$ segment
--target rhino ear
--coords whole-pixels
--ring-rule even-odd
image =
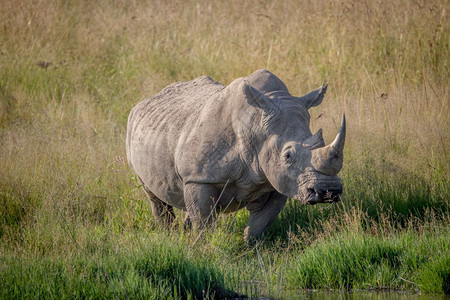
[[[241,88],[242,88],[244,94],[249,101],[252,106],[256,106],[260,108],[266,113],[275,112],[277,107],[276,106],[271,99],[270,99],[262,93],[257,89],[251,86],[249,82],[245,79],[241,84]]]
[[[302,102],[306,107],[308,109],[312,107],[317,106],[321,103],[327,90],[327,84],[323,85],[319,88],[312,91],[304,96],[300,97],[297,97],[298,101]]]

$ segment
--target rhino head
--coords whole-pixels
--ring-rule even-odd
[[[342,123],[338,134],[331,144],[326,145],[322,137],[322,129],[313,135],[309,129],[310,117],[308,109],[321,103],[327,88],[326,85],[302,97],[293,97],[287,90],[283,83],[280,89],[269,92],[253,87],[248,81],[244,80],[244,92],[247,98],[247,103],[259,109],[261,125],[265,137],[258,139],[261,141],[258,153],[258,165],[271,185],[280,193],[293,198],[307,204],[332,203],[339,201],[342,191],[341,181],[337,174],[341,170],[343,163],[343,151],[346,132],[345,115],[342,116]]]

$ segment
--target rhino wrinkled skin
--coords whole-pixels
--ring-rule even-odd
[[[214,219],[216,212],[230,212],[246,207],[251,213],[245,233],[246,240],[260,237],[284,206],[288,197],[292,197],[304,203],[311,204],[339,201],[343,189],[338,174],[342,166],[345,137],[345,117],[343,116],[340,130],[332,144],[325,145],[320,129],[314,136],[309,129],[310,117],[308,109],[318,105],[322,102],[327,86],[323,86],[302,97],[292,96],[283,82],[268,70],[259,70],[244,78],[238,78],[226,87],[206,76],[190,81],[171,84],[158,94],[137,104],[129,114],[126,143],[127,157],[130,166],[142,183],[144,189],[149,198],[154,215],[165,224],[171,224],[174,218],[173,207],[187,211],[185,225],[192,225],[197,229]]]

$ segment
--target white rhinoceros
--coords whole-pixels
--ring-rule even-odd
[[[311,204],[339,201],[342,190],[341,180],[337,175],[342,166],[345,137],[345,117],[343,116],[340,131],[333,142],[326,146],[323,140],[321,129],[313,136],[309,128],[310,120],[309,108],[320,105],[328,86],[323,86],[302,97],[293,97],[283,82],[268,70],[259,70],[244,78],[238,78],[226,87],[205,75],[192,81],[171,84],[158,94],[137,104],[131,111],[128,121],[126,148],[129,164],[142,183],[156,218],[170,224],[174,218],[173,207],[188,211],[185,224],[192,224],[198,228],[211,221],[217,211],[230,212],[246,207],[251,213],[245,233],[246,239],[259,237],[284,207],[287,197],[292,197],[304,203]]]

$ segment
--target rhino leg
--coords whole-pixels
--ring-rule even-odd
[[[159,222],[165,226],[167,227],[171,227],[173,223],[175,218],[175,214],[172,206],[162,202],[162,201],[157,198],[158,199],[150,199],[150,202],[153,214],[157,220]]]
[[[278,215],[286,203],[287,197],[275,191],[263,195],[255,201],[247,204],[247,208],[250,213],[248,224],[244,232],[244,237],[247,242],[260,238],[266,230]]]
[[[211,223],[215,218],[215,212],[211,211],[214,209],[214,201],[217,200],[218,190],[214,186],[206,184],[200,184],[190,183],[185,185],[184,190],[184,198],[188,215],[185,220],[186,226],[190,222],[195,229],[200,229],[204,225]]]
[[[189,215],[186,211],[185,218],[183,224],[183,228],[184,230],[188,230],[192,228],[192,223],[190,219]]]
[[[149,198],[151,207],[153,214],[158,222],[165,226],[170,228],[171,227],[173,223],[175,218],[175,214],[172,206],[168,204],[165,203],[158,198],[145,186],[143,186],[143,188],[148,197]]]

